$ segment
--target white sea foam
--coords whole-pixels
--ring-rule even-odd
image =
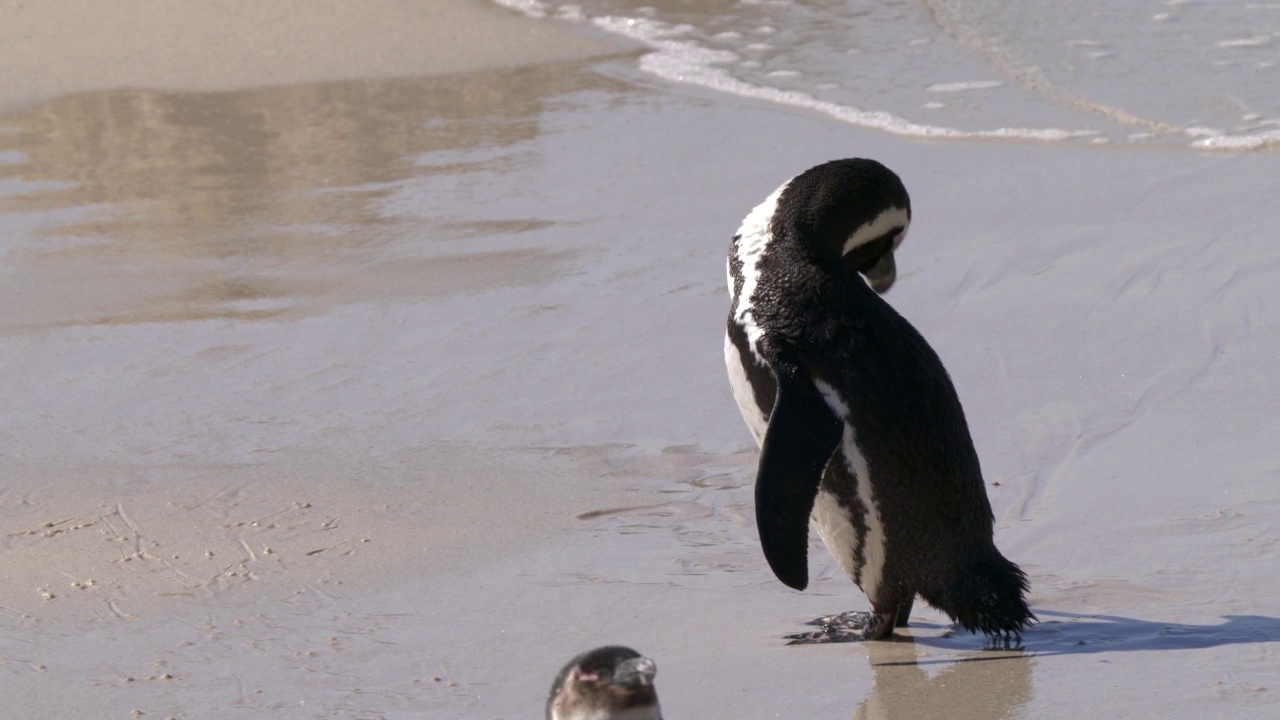
[[[1244,38],[1239,38],[1217,42],[1217,47],[1228,48],[1251,48],[1267,46],[1271,43],[1272,39],[1269,35],[1260,35]]]
[[[1062,42],[1029,45],[1017,14],[999,12],[997,6],[979,1],[962,6],[943,0],[928,0],[923,11],[933,30],[891,17],[852,16],[835,7],[788,3],[741,3],[736,10],[705,14],[685,13],[678,24],[663,10],[644,6],[617,16],[618,3],[585,0],[569,5],[547,0],[492,0],[528,16],[591,24],[603,31],[636,40],[652,49],[638,61],[640,70],[663,79],[818,113],[846,123],[903,136],[936,139],[981,139],[1102,144],[1173,144],[1197,150],[1244,152],[1277,147],[1275,134],[1242,127],[1220,131],[1237,117],[1222,116],[1222,109],[1262,110],[1261,116],[1275,116],[1278,109],[1268,95],[1240,85],[1243,63],[1222,56],[1222,49],[1273,46],[1275,37],[1249,33],[1251,19],[1223,20],[1178,18],[1182,31],[1176,42],[1123,32],[1128,25],[1101,25],[1071,14],[1060,18]],[[1125,70],[1148,77],[1141,94],[1117,94],[1110,78]],[[931,102],[927,95],[979,92],[991,93],[981,105]],[[1062,69],[1103,58],[1108,70],[1078,75]],[[1127,65],[1151,54],[1164,60],[1133,69]],[[1035,117],[1051,127],[1028,127],[1014,119]],[[990,79],[951,81],[936,76],[961,74]],[[1187,77],[1201,86],[1198,93],[1183,92]],[[1059,10],[1039,1],[1040,14],[1049,17]],[[1263,58],[1252,63],[1260,72],[1275,64]],[[1150,28],[1151,15],[1139,14],[1132,20]],[[951,49],[931,36],[939,31],[951,40]],[[910,47],[940,47],[923,55]],[[1123,108],[1109,99],[1126,97]],[[857,62],[831,60],[856,56]],[[870,97],[879,107],[864,106]]]
[[[1001,81],[969,81],[967,82],[935,83],[926,87],[926,91],[948,93],[961,92],[1002,87],[1005,83]]]
[[[495,3],[534,18],[546,18],[550,13],[550,3],[539,0],[494,0]]]
[[[1240,135],[1215,135],[1204,137],[1193,142],[1192,146],[1199,149],[1222,151],[1253,151],[1267,149],[1280,148],[1280,130],[1259,133]]]
[[[640,59],[641,70],[668,80],[700,86],[740,96],[808,109],[847,123],[907,136],[956,139],[975,138],[1056,141],[1094,135],[1093,131],[1075,131],[1053,128],[1001,128],[993,130],[968,131],[913,122],[886,111],[871,111],[818,99],[807,92],[781,89],[750,83],[734,77],[721,66],[739,60],[735,53],[706,48],[686,39],[677,39],[689,32],[689,26],[674,26],[648,19],[607,16],[593,19],[593,23],[601,29],[643,42],[655,50]]]

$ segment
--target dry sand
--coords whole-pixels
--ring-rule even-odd
[[[372,0],[356,3],[327,0],[222,0],[194,3],[129,0],[107,3],[78,0],[52,0],[38,3],[7,2],[0,6],[0,56],[4,69],[0,82],[0,107],[91,89],[130,88],[206,91],[355,79],[419,76],[587,57],[616,51],[619,45],[546,23],[531,23],[491,5],[471,0]]]
[[[558,665],[592,643],[627,642],[656,658],[668,717],[927,717],[944,707],[952,717],[1271,717],[1280,702],[1275,524],[1274,380],[1279,318],[1263,299],[1274,277],[1273,158],[906,141],[756,104],[632,83],[629,60],[536,64],[480,53],[471,62],[504,66],[475,73],[318,82],[212,93],[99,87],[30,104],[0,117],[0,448],[0,717],[534,717]],[[959,386],[991,486],[999,544],[1030,573],[1039,625],[1022,653],[981,653],[982,639],[949,632],[938,613],[917,607],[913,643],[786,648],[779,637],[815,617],[866,602],[815,545],[812,590],[795,594],[773,581],[758,552],[750,507],[754,452],[726,386],[721,359],[725,241],[745,212],[788,174],[830,157],[854,153],[880,158],[905,177],[917,216],[891,299],[936,345]],[[465,2],[429,6],[490,16],[470,32],[566,33]],[[376,33],[363,10],[343,30]],[[560,53],[559,38],[523,58]],[[35,85],[8,100],[55,94]]]

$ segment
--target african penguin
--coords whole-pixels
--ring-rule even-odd
[[[783,184],[747,215],[730,245],[727,275],[732,296],[725,347],[726,363],[736,403],[761,449],[755,489],[757,525],[766,559],[780,581],[797,590],[807,587],[807,530],[811,516],[828,550],[872,602],[872,618],[862,637],[882,640],[907,621],[916,594],[969,630],[1009,641],[1035,620],[1024,598],[1029,585],[1025,574],[995,548],[993,518],[977,457],[958,396],[938,356],[913,326],[880,297],[895,281],[894,251],[906,235],[911,216],[909,196],[898,176],[879,162],[845,158],[813,167]]]
[[[655,662],[626,647],[606,645],[578,655],[562,668],[551,687],[546,706],[546,720],[662,720],[659,702],[653,682],[656,672]]]

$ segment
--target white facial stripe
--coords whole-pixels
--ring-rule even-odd
[[[875,603],[882,578],[886,552],[886,539],[882,520],[872,487],[868,463],[857,443],[855,430],[849,421],[849,406],[832,386],[822,380],[814,380],[815,386],[831,408],[844,421],[844,435],[842,445],[848,468],[856,481],[858,497],[867,511],[867,532],[864,552],[865,563],[861,569],[861,587],[870,600]],[[823,529],[823,539],[832,555],[851,576],[855,574],[856,540],[833,546],[828,540],[828,531]],[[834,510],[844,516],[843,523],[848,524],[847,514],[832,497],[829,502],[832,507],[824,508],[824,512]],[[838,522],[830,521],[831,525],[832,538],[843,535],[843,530]]]
[[[860,245],[882,236],[893,228],[901,226],[905,229],[909,222],[909,216],[906,208],[896,207],[891,207],[883,211],[872,220],[860,226],[849,236],[843,247],[842,254],[846,254]],[[901,236],[894,243],[901,242]]]
[[[744,328],[753,354],[763,362],[758,350],[758,342],[761,332],[752,315],[750,302],[759,280],[758,262],[772,239],[770,224],[775,213],[778,199],[792,180],[788,180],[751,211],[744,219],[737,233],[736,255],[741,265],[743,284],[732,312],[735,320]],[[730,291],[733,286],[733,279],[730,275]]]

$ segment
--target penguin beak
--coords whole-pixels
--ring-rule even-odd
[[[630,687],[638,687],[652,684],[656,673],[656,664],[645,656],[624,661],[616,666],[614,673],[614,682],[619,685]]]
[[[864,271],[864,275],[872,289],[879,294],[883,294],[889,290],[896,280],[896,266],[893,251],[889,250],[882,255],[871,267]]]

